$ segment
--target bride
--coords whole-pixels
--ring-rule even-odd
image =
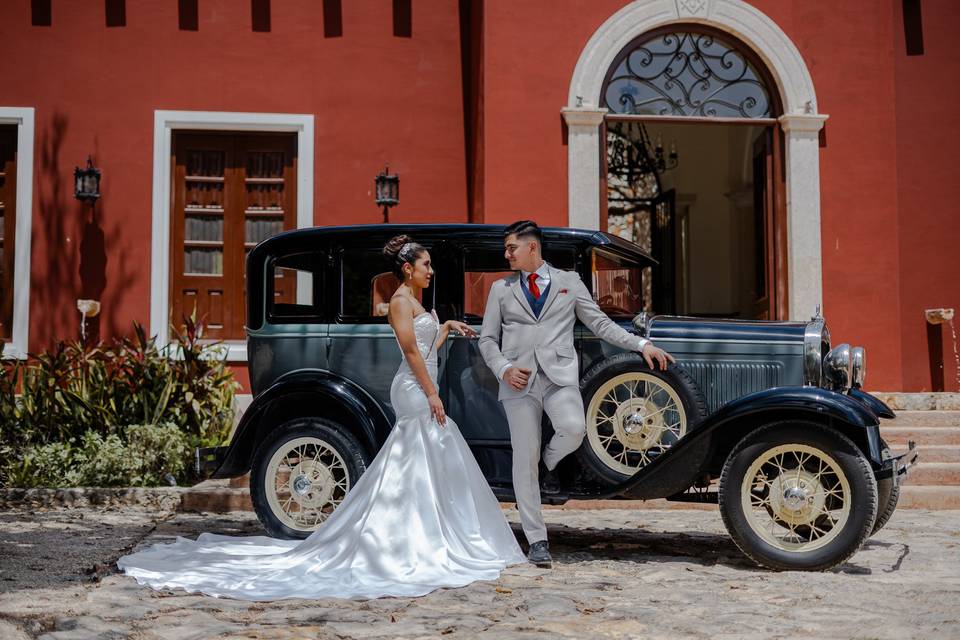
[[[262,536],[240,537],[203,533],[194,541],[179,536],[173,544],[160,544],[120,558],[116,565],[143,585],[256,601],[296,598],[374,598],[384,596],[420,596],[442,587],[460,587],[478,580],[495,580],[505,566],[527,562],[497,502],[454,421],[447,417],[437,391],[437,350],[452,329],[467,335],[476,335],[466,324],[452,321],[440,324],[434,311],[427,312],[417,299],[434,275],[428,251],[403,234],[390,240],[383,250],[403,283],[389,301],[389,319],[403,356],[391,388],[391,403],[398,419],[376,458],[333,514],[305,540],[281,540]]]

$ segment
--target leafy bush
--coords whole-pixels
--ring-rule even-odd
[[[161,483],[168,473],[181,482],[190,481],[190,456],[194,447],[220,445],[228,437],[233,418],[233,399],[237,385],[225,363],[222,345],[202,341],[203,324],[188,317],[181,328],[174,328],[174,342],[160,349],[136,322],[131,335],[114,339],[111,343],[92,346],[63,342],[23,363],[3,363],[0,372],[0,486],[78,486],[151,485]],[[19,381],[21,396],[13,398]]]

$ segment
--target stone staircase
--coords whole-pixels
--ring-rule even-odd
[[[888,442],[895,453],[906,451],[908,440],[914,440],[919,454],[918,464],[910,470],[901,491],[899,506],[905,508],[942,509],[960,509],[960,410],[907,410],[897,412],[897,419],[883,420],[881,426],[881,436]]]

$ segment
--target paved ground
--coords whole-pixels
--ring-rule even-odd
[[[496,583],[476,583],[463,589],[439,591],[419,599],[385,599],[367,602],[329,600],[252,603],[147,590],[115,571],[114,560],[130,548],[206,531],[235,534],[261,533],[251,514],[210,515],[157,513],[127,507],[122,509],[14,510],[0,514],[0,638],[169,638],[372,638],[473,637],[481,634],[499,638],[567,637],[820,638],[960,638],[960,511],[902,511],[846,565],[827,573],[776,573],[758,569],[744,559],[725,533],[718,514],[714,511],[553,510],[547,512],[556,565],[552,572],[525,566],[508,569]]]

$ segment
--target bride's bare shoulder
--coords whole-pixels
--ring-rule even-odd
[[[402,293],[396,293],[389,300],[388,321],[392,324],[395,319],[404,318],[413,318],[416,314],[416,303],[412,297]]]

